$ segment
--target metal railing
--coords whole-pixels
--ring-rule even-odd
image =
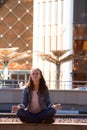
[[[23,80],[18,80],[20,81],[16,80],[0,80],[0,88],[20,88],[24,85],[25,81]]]
[[[54,81],[50,80],[52,81],[47,81],[47,86],[50,88],[55,89],[59,89],[64,90],[69,89],[72,90],[70,89],[75,90],[73,89],[80,90],[87,90],[87,81],[60,81],[58,80]],[[23,87],[26,83],[28,81],[22,80],[0,80],[0,88],[23,88]]]

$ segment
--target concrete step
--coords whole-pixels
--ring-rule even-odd
[[[50,130],[48,129],[53,130],[87,130],[87,123],[75,123],[71,122],[71,123],[67,121],[66,123],[63,123],[63,121],[61,122],[56,122],[55,120],[55,122],[51,124],[43,123],[35,124],[37,123],[32,123],[26,124],[28,123],[23,123],[20,121],[16,121],[18,120],[11,122],[10,120],[10,123],[7,119],[6,122],[0,122],[0,130],[25,130],[23,129],[28,130]],[[0,117],[16,117],[16,113],[0,113]],[[58,114],[54,115],[59,117],[60,116],[69,115],[67,114]],[[79,115],[77,114],[68,114],[73,116],[74,115]],[[79,114],[82,115],[86,115],[84,114]],[[65,119],[64,120],[65,122]]]
[[[79,123],[81,124],[73,123],[68,123],[54,124],[56,123],[50,124],[41,124],[43,123],[39,124],[30,124],[18,122],[0,122],[0,130],[50,130],[48,129],[53,130],[87,130],[87,124],[85,123],[86,124],[82,123],[83,124]]]

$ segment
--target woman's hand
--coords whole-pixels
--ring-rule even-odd
[[[57,110],[61,110],[62,108],[61,104],[56,104],[52,106]]]
[[[22,104],[20,104],[16,106],[12,106],[12,110],[11,111],[12,113],[16,113],[18,110],[22,108],[25,109],[25,106]]]
[[[14,113],[15,113],[19,110],[18,106],[12,106],[11,112]]]

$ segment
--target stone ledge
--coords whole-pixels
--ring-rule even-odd
[[[56,118],[59,117],[68,117],[66,116],[71,117],[87,117],[87,110],[78,111],[72,110],[57,110],[57,111],[54,117]],[[0,119],[2,117],[6,117],[10,118],[14,117],[14,118],[18,117],[16,115],[16,113],[0,113]]]
[[[0,125],[0,130],[25,130],[23,129],[28,130],[50,130],[48,129],[53,130],[87,130],[87,124],[85,123],[81,123],[83,124],[79,123],[81,124],[77,123],[68,123],[54,124],[56,123],[50,124],[29,124],[18,122],[1,122]]]

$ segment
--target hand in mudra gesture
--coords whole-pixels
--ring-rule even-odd
[[[61,110],[62,108],[61,104],[55,104],[54,107],[56,110]]]

